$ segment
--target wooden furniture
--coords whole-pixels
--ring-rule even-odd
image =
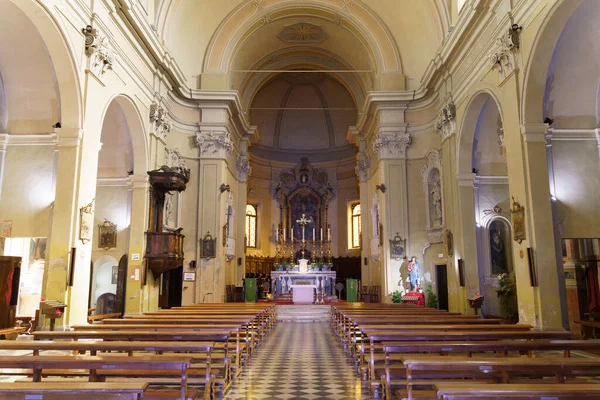
[[[50,331],[53,331],[55,327],[55,321],[57,318],[61,318],[64,313],[64,310],[67,306],[63,303],[58,301],[52,300],[48,300],[40,302],[40,312],[45,318],[50,319],[50,328],[49,326]]]
[[[246,273],[250,273],[261,274],[269,275],[273,269],[274,261],[274,257],[266,257],[247,255],[245,258],[245,269]]]
[[[17,307],[20,275],[21,257],[0,256],[0,328],[10,328],[15,325],[16,305]]]
[[[596,384],[584,384],[582,383],[572,384],[497,384],[491,385],[487,384],[467,383],[436,383],[435,388],[437,392],[437,399],[444,400],[490,399],[495,398],[518,400],[545,399],[562,400],[596,399],[600,398],[600,385]]]
[[[171,191],[175,191],[180,192],[185,190],[190,177],[190,170],[182,167],[174,167],[162,166],[160,169],[148,172],[150,183],[152,187],[150,195],[150,217],[149,228],[146,234],[146,253],[144,257],[146,261],[147,268],[151,270],[156,278],[164,272],[182,266],[184,256],[183,249],[183,243],[184,235],[181,234],[181,228],[173,232],[163,232],[163,214],[166,194]]]
[[[581,325],[582,329],[581,329],[584,337],[587,338],[591,336],[595,339],[597,339],[597,329],[600,328],[600,322],[594,321],[588,321],[579,320],[574,322],[580,325]]]
[[[0,339],[13,340],[21,333],[27,332],[25,327],[14,327],[12,328],[8,328],[0,329]]]
[[[83,398],[122,399],[126,396],[132,400],[141,400],[149,385],[148,383],[117,383],[95,382],[40,382],[36,383],[20,382],[13,383],[0,383],[0,398],[16,399],[21,398],[26,400],[34,398],[48,400],[79,400]]]

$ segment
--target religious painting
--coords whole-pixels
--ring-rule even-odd
[[[216,257],[216,238],[213,238],[208,231],[203,239],[201,239],[201,258],[205,258],[207,259]]]
[[[406,239],[402,239],[398,232],[392,241],[390,238],[390,256],[392,259],[399,260],[405,257]]]
[[[446,235],[445,242],[447,249],[446,248],[448,257],[452,257],[454,255],[453,246],[453,234],[450,230],[446,229]]]
[[[302,240],[302,227],[296,222],[304,216],[305,219],[310,221],[304,227],[305,230],[304,237],[306,241],[311,241],[318,238],[313,238],[313,229],[315,229],[315,235],[320,235],[316,228],[320,226],[320,217],[321,199],[319,195],[309,188],[302,187],[294,191],[288,198],[288,209],[289,217],[288,226],[293,227],[293,238],[297,240]]]
[[[510,235],[510,227],[507,221],[498,217],[490,223],[489,228],[490,251],[491,269],[491,274],[496,275],[510,273],[512,272],[512,253]]]
[[[84,244],[92,240],[93,226],[93,213],[92,209],[93,205],[93,202],[91,202],[80,209],[80,223],[79,238],[82,242]]]
[[[512,206],[511,213],[513,229],[513,234],[514,240],[521,244],[526,238],[525,227],[524,210],[524,206],[521,206],[512,196]]]
[[[117,232],[116,225],[106,219],[105,222],[99,225],[99,236],[98,247],[106,250],[117,247]]]

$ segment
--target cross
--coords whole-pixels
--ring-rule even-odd
[[[306,241],[305,240],[305,226],[308,224],[313,222],[312,219],[312,218],[307,219],[305,214],[303,212],[300,219],[296,220],[296,224],[297,222],[302,228],[302,242]]]

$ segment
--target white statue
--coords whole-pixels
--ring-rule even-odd
[[[373,195],[373,205],[371,209],[372,225],[373,233],[373,237],[378,237],[379,235],[379,213],[380,203],[376,191]]]
[[[442,225],[442,199],[439,179],[436,175],[432,183],[432,187],[430,192],[431,196],[431,204],[433,205],[434,215],[434,221],[435,221],[433,225],[437,226]]]
[[[174,226],[173,221],[173,203],[172,205],[173,199],[173,194],[168,193],[166,197],[164,214],[164,225],[168,227],[172,227]]]

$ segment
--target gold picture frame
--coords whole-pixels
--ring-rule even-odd
[[[524,212],[524,206],[520,205],[515,199],[512,195],[512,202],[511,215],[513,230],[513,239],[520,244],[526,239],[525,223]]]
[[[98,243],[98,247],[107,250],[117,247],[117,225],[107,220],[102,224],[98,225],[99,229]]]
[[[84,244],[92,240],[93,228],[93,199],[90,203],[85,206],[80,208],[80,221],[79,238],[82,242]]]

